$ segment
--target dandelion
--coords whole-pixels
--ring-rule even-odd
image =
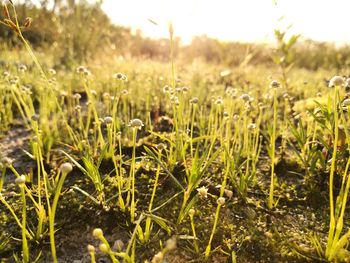
[[[329,81],[329,85],[328,85],[330,88],[336,86],[343,86],[345,83],[345,81],[343,77],[339,76],[335,76]]]
[[[198,193],[202,199],[207,198],[208,190],[209,189],[204,186],[201,187],[197,189]]]
[[[139,119],[132,119],[131,121],[130,119],[129,125],[130,127],[135,128],[141,130],[141,129],[144,125],[143,122]]]

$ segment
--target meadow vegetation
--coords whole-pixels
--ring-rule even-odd
[[[350,132],[348,111],[350,106],[349,46],[337,47],[288,35],[288,29],[275,29],[276,46],[223,42],[203,36],[194,38],[190,45],[184,47],[176,36],[176,25],[169,24],[169,39],[151,40],[126,28],[113,25],[98,4],[54,1],[54,6],[42,0],[40,8],[28,2],[15,6],[9,1],[3,1],[0,29],[0,246],[0,262],[311,262],[350,262],[348,243],[350,236],[348,196],[350,186],[349,167]]]

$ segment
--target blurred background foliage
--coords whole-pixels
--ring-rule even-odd
[[[30,42],[34,49],[53,53],[56,67],[70,68],[100,56],[111,54],[126,57],[149,58],[166,62],[169,58],[169,39],[153,39],[143,36],[141,31],[133,32],[130,28],[114,25],[101,8],[102,1],[72,0],[41,0],[35,5],[30,0],[25,0],[16,6],[20,24],[24,24],[26,17],[30,17],[34,20],[30,27],[23,30],[23,34]],[[175,38],[175,55],[177,59],[181,59],[188,63],[198,60],[211,63],[229,66],[252,65],[260,64],[269,65],[275,65],[276,52],[284,51],[280,41],[281,37],[275,30],[276,45],[230,42],[225,42],[205,36],[196,36],[189,45],[182,45],[179,38]],[[314,70],[321,68],[326,69],[339,69],[350,66],[350,46],[346,45],[338,47],[331,43],[324,43],[298,37],[289,52],[287,59],[293,61],[293,66]],[[12,30],[0,25],[0,49],[17,49],[21,47],[20,41]],[[4,13],[1,11],[0,18],[4,19]]]

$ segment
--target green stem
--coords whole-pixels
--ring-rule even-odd
[[[274,181],[275,161],[275,142],[276,136],[277,116],[277,91],[275,87],[273,96],[274,97],[273,108],[273,128],[271,138],[271,167],[270,186],[269,195],[268,206],[271,210],[273,208],[274,204]]]

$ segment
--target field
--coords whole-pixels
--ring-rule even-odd
[[[0,262],[350,262],[348,246],[350,235],[350,219],[347,200],[350,186],[349,165],[350,130],[349,126],[350,88],[347,67],[310,69],[293,64],[291,53],[297,38],[284,39],[276,34],[279,46],[271,63],[252,63],[248,56],[235,66],[199,60],[187,61],[174,55],[173,27],[169,25],[169,49],[167,61],[143,56],[99,55],[76,67],[60,66],[55,55],[44,48],[34,50],[17,24],[4,20],[3,24],[15,32],[20,45],[14,48],[1,47],[0,60]]]

